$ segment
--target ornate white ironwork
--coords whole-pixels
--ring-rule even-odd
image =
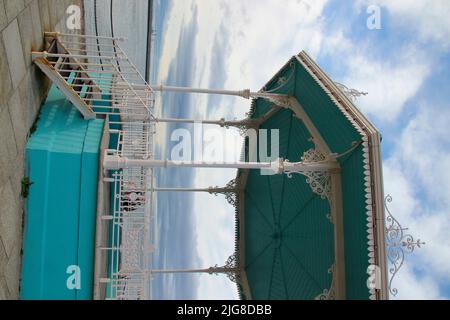
[[[335,83],[340,90],[353,102],[355,102],[358,97],[367,95],[369,93],[365,92],[362,92],[355,89],[349,88],[343,84],[336,82]]]
[[[240,120],[225,120],[224,118],[220,119],[220,126],[223,127],[227,128],[232,127],[238,128],[240,130],[246,130],[250,128],[255,128],[258,124],[258,123],[257,119],[253,119],[247,116],[244,119]]]
[[[288,77],[284,76],[280,76],[277,81],[277,86],[269,90],[265,90],[268,88],[266,86],[264,87],[262,92],[268,93],[272,93],[277,91],[284,87],[287,83],[289,83],[291,79],[292,79],[296,72],[296,64],[294,61],[290,61],[292,62],[289,62],[289,66],[292,71],[291,72]]]
[[[217,186],[209,188],[209,193],[217,196],[219,194],[224,194],[226,199],[229,204],[235,207],[237,204],[237,194],[239,186],[239,182],[237,178],[233,179],[227,183],[225,187],[221,188]]]
[[[314,171],[312,172],[306,172],[305,174],[307,178],[306,182],[310,185],[311,189],[323,199],[328,199],[331,203],[331,180],[329,172],[319,171]],[[303,155],[301,159],[305,163],[312,163],[324,161],[326,160],[326,156],[321,152],[317,149],[308,149]]]
[[[336,299],[335,288],[335,265],[333,262],[333,264],[328,271],[328,273],[332,275],[332,281],[331,285],[329,289],[324,289],[322,293],[315,298],[315,300],[334,300]]]
[[[114,203],[111,223],[112,223],[110,256],[109,277],[110,285],[106,298],[127,300],[148,299],[149,278],[147,272],[151,251],[151,241],[152,191],[147,187],[152,178],[151,170],[134,167],[124,169],[119,173],[113,173],[114,187]],[[123,148],[121,152],[130,153],[135,146],[126,144],[117,148]]]
[[[331,192],[332,192],[331,181],[331,177],[329,171],[327,170],[307,171],[309,170],[304,171],[298,170],[300,171],[285,171],[288,177],[291,178],[293,173],[298,173],[303,175],[306,177],[306,181],[310,186],[313,192],[320,196],[323,199],[328,199],[331,208],[332,201]],[[317,149],[313,148],[306,151],[301,158],[301,161],[305,164],[322,163],[327,161],[327,157],[320,151]],[[331,221],[331,214],[327,216]]]
[[[393,280],[404,263],[405,255],[413,253],[416,247],[419,248],[426,243],[420,241],[420,239],[415,240],[412,235],[405,233],[409,228],[403,228],[397,220],[392,215],[388,208],[388,203],[392,202],[392,197],[388,194],[385,198],[385,208],[387,213],[386,222],[386,241],[388,261],[390,265],[389,269],[390,277],[388,285],[389,291],[394,297],[398,294],[398,289],[393,287]]]
[[[244,136],[248,130],[252,128],[256,129],[259,125],[260,123],[260,119],[252,119],[248,113],[246,113],[246,117],[244,119],[240,120],[225,120],[224,118],[220,119],[220,126],[229,129],[227,128],[233,127],[238,129],[241,136]]]
[[[120,250],[122,254],[121,269],[122,272],[127,272],[136,270],[142,267],[141,264],[141,256],[143,249],[142,243],[139,239],[141,235],[141,230],[135,230],[130,230],[124,233],[124,237],[120,246]]]
[[[289,108],[290,106],[290,101],[289,96],[280,94],[280,95],[268,93],[259,93],[261,94],[256,94],[255,93],[254,98],[262,98],[276,105],[277,106],[285,108]]]
[[[213,274],[216,275],[221,274],[225,274],[228,278],[230,280],[235,283],[238,283],[240,280],[239,271],[239,267],[238,258],[236,253],[233,254],[229,256],[229,257],[223,266],[221,266],[215,265],[214,267],[210,267],[208,270],[209,274]]]

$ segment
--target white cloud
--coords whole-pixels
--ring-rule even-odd
[[[395,150],[390,158],[385,162],[384,169],[385,193],[393,196],[394,201],[389,205],[389,209],[404,227],[409,228],[408,232],[426,242],[425,246],[416,250],[412,256],[407,256],[407,267],[401,270],[397,282],[399,289],[399,297],[404,299],[425,297],[436,298],[445,294],[441,291],[440,284],[450,281],[450,242],[449,238],[450,222],[448,209],[450,204],[450,152],[448,147],[450,142],[446,132],[445,124],[450,115],[444,106],[436,106],[422,105],[418,113],[403,130],[395,144]],[[435,117],[439,109],[440,117]],[[422,277],[417,275],[422,273],[427,275]],[[411,271],[413,265],[416,273]]]
[[[370,5],[379,5],[389,12],[390,17],[388,25],[385,16],[381,15],[383,32],[387,33],[386,37],[391,38],[388,48],[381,38],[368,36],[357,40],[351,40],[344,35],[353,28],[355,23],[361,23],[351,17],[347,17],[338,24],[340,29],[334,30],[323,39],[323,50],[320,54],[326,54],[333,60],[341,64],[339,71],[344,71],[340,79],[336,79],[353,88],[370,93],[358,99],[358,104],[364,112],[368,113],[383,121],[395,121],[404,110],[408,102],[416,96],[431,73],[441,54],[448,52],[450,45],[450,3],[446,0],[427,1],[423,0],[401,0],[397,1],[381,0],[359,0],[354,5],[355,13],[361,15],[366,14],[366,8]],[[373,35],[382,31],[372,30]]]
[[[409,32],[417,32],[420,38],[425,41],[430,40],[437,43],[447,50],[450,46],[450,4],[448,0],[394,0],[362,0],[358,2],[360,6],[373,4],[375,3],[386,8],[391,15],[391,19],[393,27],[400,27],[409,30]]]
[[[359,104],[362,109],[393,126],[409,101],[417,95],[430,73],[434,59],[416,49],[417,44],[400,44],[393,48],[395,54],[383,53],[381,58],[373,54],[373,43],[357,43],[345,36],[342,30],[328,30],[321,14],[327,1],[309,1],[309,10],[304,1],[290,1],[281,6],[278,1],[222,1],[207,1],[197,8],[199,30],[195,40],[196,54],[193,63],[198,67],[192,76],[192,85],[208,87],[211,74],[215,69],[212,54],[215,38],[221,34],[227,34],[225,49],[227,53],[220,55],[225,67],[226,75],[225,89],[251,88],[258,89],[293,55],[305,48],[314,58],[320,54],[339,64],[342,79],[336,79],[351,87],[369,92],[368,96],[360,99]],[[437,117],[431,114],[437,110],[426,106],[420,106],[420,111],[399,136],[395,151],[385,164],[385,191],[395,197],[390,209],[405,226],[409,226],[412,233],[417,234],[427,243],[410,261],[414,263],[414,270],[426,271],[429,276],[419,277],[412,269],[412,264],[407,263],[398,278],[399,298],[441,297],[439,282],[449,278],[450,262],[450,247],[448,236],[450,225],[446,209],[450,203],[450,154],[441,145],[448,144],[445,119],[449,119],[450,115]],[[203,266],[219,263],[229,255],[234,242],[233,210],[220,196],[196,195],[194,200],[198,234],[197,243]],[[448,42],[450,29],[446,15],[441,21],[433,21],[433,17],[441,17],[446,12],[445,1],[428,2],[422,1],[408,1],[411,12],[405,7],[406,1],[381,1],[377,1],[389,9],[399,26],[411,25],[411,30],[417,30],[423,40]],[[160,65],[159,81],[164,81],[170,65],[177,57],[177,46],[181,31],[192,19],[193,5],[198,1],[180,1],[169,15]],[[233,99],[221,99],[223,108],[213,112],[208,108],[206,95],[197,95],[192,98],[195,106],[195,117],[219,118],[223,116],[242,117],[249,107],[249,101]],[[234,176],[233,172],[221,171],[197,170],[194,186],[223,185]],[[231,293],[218,292],[217,288],[235,287],[222,277],[206,278],[200,283],[199,297],[220,297]],[[165,141],[165,137],[160,137],[159,142]]]
[[[195,39],[195,60],[191,63],[197,66],[192,78],[192,86],[209,86],[209,81],[215,69],[213,64],[212,53],[215,38],[224,34],[228,37],[223,39],[229,51],[220,57],[226,67],[226,73],[227,80],[224,87],[232,89],[250,88],[258,90],[291,56],[297,53],[302,49],[306,49],[314,56],[318,53],[322,39],[322,22],[321,13],[328,0],[313,1],[288,1],[281,7],[278,1],[271,0],[259,1],[212,1],[204,2],[200,5],[194,1],[183,1],[181,6],[177,3],[170,15],[163,43],[159,81],[164,81],[164,76],[168,74],[170,64],[176,57],[178,40],[182,29],[191,21],[193,9],[196,5],[198,22],[200,27]],[[206,106],[207,96],[199,95],[194,98],[198,116],[207,114]],[[238,104],[232,111],[238,111],[238,116],[243,116],[248,109],[248,101],[232,99],[232,103]]]
[[[230,13],[226,20],[231,34],[229,46],[233,49],[229,57],[229,63],[230,67],[240,66],[240,70],[234,70],[230,68],[230,72],[227,85],[250,87],[258,90],[291,56],[297,54],[301,49],[306,49],[314,56],[318,53],[322,41],[323,25],[321,14],[327,1],[323,0],[311,2],[299,1],[287,1],[281,6],[278,1],[269,1],[239,1],[230,6]]]
[[[235,233],[234,222],[234,208],[226,202],[224,194],[216,196],[208,194],[196,194],[194,198],[195,208],[194,212],[197,218],[198,231],[197,234],[197,249],[201,257],[201,263],[203,267],[208,267],[216,265],[223,265],[228,257],[234,252],[234,237]],[[199,286],[198,297],[202,299],[238,299],[236,285],[223,276],[212,276],[202,279]],[[232,171],[224,172],[214,172],[215,179],[211,179],[211,170],[197,170],[197,180],[203,183],[207,181],[211,182],[206,186],[213,185],[225,186],[225,184],[233,175]]]
[[[392,296],[393,299],[410,300],[431,300],[442,299],[439,289],[438,285],[435,280],[428,276],[423,277],[419,277],[408,265],[404,265],[401,270],[397,276],[393,285],[398,291],[397,297]]]
[[[361,97],[357,101],[358,106],[364,111],[382,120],[393,121],[400,115],[409,100],[415,97],[431,72],[432,59],[428,56],[426,60],[424,54],[412,45],[399,46],[395,50],[396,54],[392,56],[384,53],[381,58],[373,55],[373,49],[374,43],[367,43],[362,41],[358,43],[347,38],[342,30],[336,30],[325,36],[321,53],[329,57],[333,64],[339,65],[339,71],[343,73],[340,79],[333,79],[351,87],[369,94]]]
[[[428,198],[435,204],[442,204],[441,208],[448,208],[450,205],[450,152],[448,147],[450,146],[450,138],[448,135],[448,120],[450,116],[449,104],[438,107],[425,103],[421,103],[418,115],[408,123],[401,136],[402,148],[401,160],[405,165],[405,169],[412,173],[420,180]]]
[[[168,29],[162,30],[165,34],[162,40],[162,46],[160,58],[158,65],[159,69],[157,79],[158,82],[163,80],[165,76],[168,76],[170,65],[175,58],[178,50],[178,41],[183,30],[182,26],[190,23],[193,16],[192,13],[192,5],[190,1],[177,1],[176,5],[173,5],[167,19],[166,25]]]
[[[347,63],[347,74],[343,81],[349,86],[369,93],[367,96],[362,97],[357,101],[362,110],[372,114],[378,118],[391,121],[396,119],[400,115],[409,99],[411,99],[417,94],[430,72],[430,67],[426,61],[418,61],[414,55],[408,54],[403,56],[404,59],[399,63],[394,64],[388,61],[373,60],[364,55],[354,55]]]

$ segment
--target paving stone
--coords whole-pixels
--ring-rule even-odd
[[[8,22],[6,14],[4,7],[4,0],[0,0],[0,31],[4,29],[7,26]]]
[[[0,274],[1,276],[4,272],[8,259],[5,249],[1,240],[0,238]],[[1,292],[1,288],[0,290]]]
[[[24,76],[26,72],[26,70],[23,51],[17,19],[15,19],[2,31],[2,35],[3,41],[5,47],[6,55],[10,72],[13,88],[17,88],[17,87]]]
[[[22,214],[23,214],[21,206],[18,202],[19,195],[15,195],[10,181],[8,181],[2,188],[0,191],[0,203],[2,203],[2,210],[0,210],[0,237],[5,248],[6,255],[10,261],[18,249],[20,251],[17,245],[21,243],[22,233]]]
[[[27,112],[27,107],[21,100],[19,90],[16,90],[9,100],[8,105],[10,115],[13,127],[16,144],[18,152],[23,152],[25,145],[27,137],[29,122]]]
[[[4,180],[10,176],[13,168],[14,161],[17,155],[17,152],[15,139],[14,132],[8,108],[2,108],[0,111],[0,164],[2,175],[1,174],[0,187]]]
[[[66,15],[66,11],[68,6],[67,7],[67,3],[63,0],[64,1],[58,1],[58,20],[59,20],[63,19]]]
[[[24,9],[24,0],[4,0],[4,4],[6,15],[9,23],[10,22]]]
[[[44,44],[44,40],[42,27],[40,19],[39,4],[38,0],[33,0],[30,5],[32,18],[33,32],[33,37],[32,50],[34,51],[38,51],[43,50]]]
[[[15,163],[16,164],[12,173],[10,177],[10,179],[14,195],[18,195],[17,200],[20,207],[23,208],[25,201],[26,200],[22,198],[21,194],[22,184],[22,180],[25,175],[25,171],[24,170],[25,166],[24,157],[25,157],[24,152],[18,152],[18,154],[16,158]]]
[[[33,37],[33,26],[31,12],[31,7],[27,6],[19,15],[17,18],[19,27],[20,37],[22,45],[24,57],[25,64],[26,68],[30,67],[32,63],[31,54],[32,46],[34,38]]]
[[[53,31],[54,29],[54,28],[59,21],[58,15],[59,17],[58,10],[58,1],[56,0],[48,0],[48,5],[50,21],[50,30]]]
[[[21,240],[19,239],[10,256],[7,264],[5,270],[4,275],[10,295],[10,299],[18,300],[19,296],[19,283],[20,279],[21,259]]]
[[[50,31],[51,31],[50,25],[49,6],[48,0],[39,0],[39,7],[40,19],[43,32]]]
[[[10,293],[9,293],[6,280],[4,276],[0,275],[0,300],[5,300],[10,299]]]
[[[1,77],[0,88],[0,107],[5,106],[9,98],[9,94],[12,87],[12,85],[9,68],[4,45],[2,39],[0,39],[0,73]]]
[[[21,109],[26,115],[25,119],[27,130],[31,127],[41,104],[40,93],[42,83],[36,82],[34,77],[32,77],[32,73],[36,70],[34,69],[29,69],[31,70],[27,73],[19,87],[20,99],[22,103]]]
[[[62,19],[58,21],[58,23],[54,26],[54,30],[61,33],[68,33],[66,29],[66,25],[64,20]]]
[[[11,158],[9,155],[8,146],[6,139],[1,138],[3,139],[0,139],[0,189],[6,180],[9,178],[11,170],[11,166],[12,166],[10,162]],[[4,107],[0,106],[0,117],[4,112],[5,114],[6,112],[9,117],[9,111],[7,107],[8,106]],[[0,127],[2,125],[1,121],[0,123]]]

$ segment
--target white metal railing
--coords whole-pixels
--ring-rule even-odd
[[[152,185],[153,173],[151,169],[135,167],[125,169],[112,175],[114,182],[114,201],[111,234],[110,260],[109,281],[110,285],[107,294],[107,299],[147,299],[150,295],[150,282],[149,265],[153,246],[152,242],[153,196]]]
[[[45,52],[33,52],[33,59],[46,58],[46,65],[50,67],[52,71],[62,77],[68,88],[72,89],[87,106],[96,114],[111,114],[120,115],[124,121],[143,120],[153,117],[152,113],[154,102],[153,91],[134,64],[130,60],[119,44],[123,40],[119,38],[103,37],[48,32],[44,34],[50,44]]]
[[[124,299],[147,299],[151,296],[150,287],[151,276],[149,270],[152,246],[153,192],[153,170],[140,167],[132,167],[113,174],[114,184],[114,202],[111,239],[113,244],[110,254],[110,284],[107,298]],[[117,149],[111,151],[117,154],[135,159],[148,159],[153,157],[153,146],[154,122],[144,121],[137,121],[138,115],[130,122],[121,122],[121,130],[110,130],[110,132],[117,135],[118,140]]]
[[[118,38],[48,32],[44,34],[49,45],[47,51],[33,53],[33,58],[36,63],[55,83],[82,112],[88,118],[105,115],[117,117],[108,119],[110,124],[120,124],[120,129],[109,129],[109,133],[118,138],[117,149],[110,151],[131,159],[151,159],[153,155],[153,135],[155,131],[155,124],[153,114],[155,100],[153,91],[136,67],[129,59],[118,43],[123,40]],[[153,197],[153,169],[134,167],[111,172],[109,177],[104,177],[111,182],[114,199],[111,213],[107,213],[106,219],[110,221],[109,244],[101,249],[108,255],[108,273],[95,280],[106,284],[106,299],[150,299],[151,289],[149,268],[153,249],[152,241]]]

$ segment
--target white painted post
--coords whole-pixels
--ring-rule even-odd
[[[194,161],[180,161],[168,160],[146,159],[132,159],[125,157],[121,157],[114,154],[109,154],[110,150],[105,150],[104,160],[103,165],[105,169],[110,169],[115,170],[123,168],[138,167],[150,168],[159,167],[180,167],[203,168],[220,168],[243,169],[265,169],[274,171],[274,173],[298,173],[316,171],[326,171],[332,169],[338,169],[338,163],[331,161],[322,161],[313,163],[291,162],[281,159],[269,162],[216,162]]]
[[[199,88],[181,87],[172,86],[154,85],[150,85],[152,90],[161,92],[168,91],[172,92],[189,93],[215,94],[222,95],[229,95],[238,96],[242,97],[246,99],[255,98],[262,98],[270,101],[276,104],[284,107],[290,105],[289,101],[290,97],[288,95],[282,94],[262,92],[253,92],[249,89],[239,90],[232,90],[210,89]]]

